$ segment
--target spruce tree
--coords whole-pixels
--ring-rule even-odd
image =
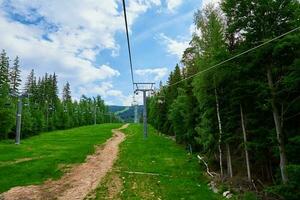
[[[19,57],[17,56],[14,61],[13,64],[13,65],[10,72],[10,89],[13,94],[18,95],[19,93],[19,86],[21,85],[20,72],[21,72],[20,70],[19,61]]]
[[[63,97],[62,97],[64,102],[71,102],[72,101],[71,98],[71,93],[70,86],[69,82],[67,82],[63,89]]]
[[[14,125],[14,120],[13,107],[10,95],[9,71],[9,59],[5,51],[3,50],[0,56],[0,120],[0,138],[4,138],[6,139],[8,138],[8,134],[11,130]]]

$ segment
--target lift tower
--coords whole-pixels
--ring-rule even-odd
[[[137,93],[142,92],[143,94],[143,115],[144,133],[144,138],[146,139],[148,135],[147,128],[147,92],[153,93],[154,91],[154,84],[156,83],[145,83],[141,82],[143,83],[134,83],[135,87],[136,85],[135,94],[139,94]]]
[[[138,123],[139,122],[138,117],[138,104],[134,97],[133,98],[132,106],[134,110],[134,123]]]

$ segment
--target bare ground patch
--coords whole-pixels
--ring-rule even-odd
[[[17,159],[13,161],[0,161],[0,167],[12,165],[16,164],[30,161],[40,159],[44,157],[40,156],[38,157],[33,157],[23,158]]]
[[[123,180],[121,179],[119,174],[114,171],[110,171],[102,180],[100,184],[98,185],[97,189],[91,192],[86,198],[86,200],[96,200],[94,199],[101,200],[116,200],[120,199],[120,193],[123,187]]]
[[[74,167],[60,179],[55,181],[49,180],[45,182],[41,185],[33,186],[15,187],[6,192],[2,194],[2,198],[6,200],[51,200],[56,199],[69,200],[84,199],[89,192],[95,190],[101,180],[111,169],[117,157],[119,149],[119,144],[125,139],[125,135],[119,130],[126,128],[129,124],[126,124],[119,129],[113,130],[114,135],[105,144],[100,147],[97,147],[95,153],[87,157],[86,162],[81,164]]]
[[[112,178],[108,185],[108,199],[117,199],[118,195],[120,192],[122,188],[123,183],[121,178],[120,178],[118,174],[115,174]]]

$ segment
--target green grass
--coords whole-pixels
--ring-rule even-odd
[[[142,126],[138,125],[130,125],[127,129],[123,130],[127,136],[126,140],[121,145],[119,158],[114,167],[114,171],[107,176],[96,191],[96,199],[105,199],[108,193],[107,185],[111,183],[110,177],[119,176],[123,182],[122,190],[117,196],[117,198],[134,200],[135,199],[168,199],[172,200],[176,199],[201,200],[208,200],[223,199],[218,195],[208,189],[207,180],[202,176],[203,170],[200,166],[194,155],[190,155],[180,146],[173,141],[162,136],[158,136],[153,128],[150,128],[149,132],[150,132],[148,139],[143,139],[142,130]],[[136,174],[129,174],[124,171],[154,173],[160,174],[162,176],[156,176]]]
[[[111,129],[120,127],[122,124],[101,124],[103,125],[88,126],[60,131],[55,131],[41,134],[21,141],[21,145],[17,146],[11,141],[0,141],[0,193],[5,191],[15,186],[36,184],[40,184],[44,181],[50,178],[57,179],[63,174],[63,170],[71,164],[83,162],[88,154],[92,154],[94,151],[94,145],[98,145],[103,143],[112,136]]]

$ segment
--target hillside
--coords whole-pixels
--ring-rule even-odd
[[[124,122],[133,122],[134,120],[134,107],[130,106],[122,106],[110,105],[112,106],[108,106],[109,112],[111,112],[115,114],[121,118]],[[143,107],[144,106],[140,105],[138,107],[138,112],[139,120],[141,115],[142,115]]]

